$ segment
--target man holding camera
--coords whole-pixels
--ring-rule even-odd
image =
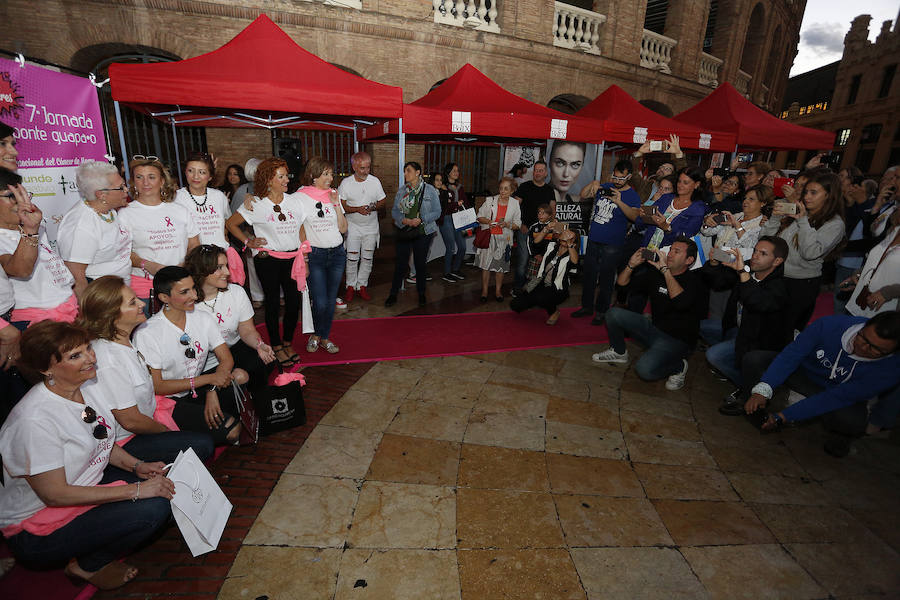
[[[584,274],[581,307],[571,314],[576,318],[594,315],[591,325],[601,325],[610,305],[616,272],[628,227],[638,216],[640,204],[640,199],[636,191],[628,185],[634,171],[630,161],[622,160],[615,165],[609,183],[603,184],[596,189],[584,262]]]
[[[610,341],[610,348],[591,357],[597,363],[627,363],[629,358],[625,341],[626,333],[647,349],[634,365],[635,371],[642,380],[654,381],[667,376],[666,389],[674,391],[683,387],[688,367],[687,357],[692,351],[698,338],[700,322],[706,315],[708,292],[701,272],[690,268],[697,258],[697,246],[693,240],[680,236],[672,243],[668,254],[641,248],[631,256],[625,268],[618,276],[617,284],[648,294],[650,299],[652,322],[645,319],[643,315],[618,307],[611,308],[606,314],[606,324]],[[632,279],[633,271],[645,261],[656,269],[644,269]]]

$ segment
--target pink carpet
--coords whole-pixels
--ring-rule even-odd
[[[313,355],[305,352],[306,336],[297,336],[294,341],[295,349],[301,357],[301,366],[312,366],[453,355],[489,353],[552,347],[605,343],[607,339],[605,327],[590,326],[590,319],[573,319],[569,316],[575,308],[563,309],[556,326],[546,326],[546,312],[538,308],[518,314],[511,311],[474,313],[406,316],[395,317],[335,320],[330,338],[340,347],[340,353],[332,355],[320,350]]]

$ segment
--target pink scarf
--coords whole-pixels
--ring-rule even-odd
[[[294,258],[291,271],[291,276],[297,283],[298,290],[302,292],[306,289],[306,278],[307,276],[304,255],[311,251],[311,246],[309,241],[304,241],[297,250],[288,252],[286,251],[276,251],[263,247],[258,248],[259,251],[265,251],[271,256],[282,259],[287,259]]]
[[[13,321],[20,321],[35,322],[43,320],[50,320],[60,322],[73,323],[78,313],[78,306],[76,297],[73,293],[65,302],[53,308],[48,309],[36,308],[31,308],[13,309],[11,317]]]
[[[244,270],[243,263],[240,256],[235,248],[230,245],[226,250],[226,254],[230,276],[230,281],[238,285],[243,286],[246,280],[246,276]]]
[[[334,190],[330,189],[321,189],[314,186],[303,186],[298,191],[320,202],[331,202],[330,194]]]
[[[98,506],[96,505],[81,505],[77,506],[45,507],[24,521],[4,527],[0,532],[7,538],[17,534],[24,530],[36,536],[46,536],[66,525],[79,516]],[[126,481],[118,480],[107,484],[99,484],[95,487],[111,487],[121,485],[126,485]]]

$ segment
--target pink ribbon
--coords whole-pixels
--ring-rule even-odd
[[[35,322],[43,320],[49,320],[70,323],[74,322],[78,313],[77,299],[73,293],[65,302],[53,308],[48,309],[38,308],[29,308],[13,309],[11,318],[13,322],[20,321]]]
[[[210,214],[216,214],[213,206],[211,205],[210,204],[209,209]]]
[[[238,285],[243,286],[246,280],[246,275],[244,269],[243,263],[239,254],[235,248],[228,246],[226,249],[226,255],[230,276],[230,281]]]
[[[110,430],[113,428],[106,422],[104,417],[101,415],[97,415],[97,418],[98,422],[106,428]]]
[[[203,351],[203,349],[199,341],[196,341],[195,340],[194,345],[198,353],[202,353]]]
[[[299,381],[302,387],[306,384],[305,378],[302,374],[298,373],[281,373],[274,378],[274,384],[279,386],[288,384],[294,381]]]
[[[171,431],[180,431],[180,429],[175,422],[172,416],[176,401],[166,396],[157,395],[155,396],[157,405],[153,417],[155,420],[164,425]]]
[[[224,319],[222,317],[221,313],[216,313],[217,318],[218,320],[218,324],[222,324],[224,323]]]
[[[165,223],[167,227],[174,227],[174,225],[171,220],[169,216],[165,217]]]
[[[304,254],[308,254],[311,250],[311,245],[309,241],[304,241],[296,251],[288,252],[275,251],[262,247],[257,250],[264,251],[276,258],[285,259],[294,258],[291,271],[291,276],[297,283],[298,290],[302,291],[306,289],[306,279],[307,275]]]

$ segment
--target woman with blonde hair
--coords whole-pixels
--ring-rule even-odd
[[[511,253],[515,232],[521,225],[521,214],[518,200],[511,197],[518,186],[512,177],[504,177],[500,180],[498,195],[487,198],[477,213],[477,220],[482,229],[489,229],[491,233],[489,247],[476,249],[475,266],[482,269],[482,284],[481,303],[487,302],[490,274],[494,272],[495,298],[498,303],[503,301],[502,288],[503,276],[510,270]]]
[[[123,227],[131,232],[132,240],[131,263],[133,267],[130,286],[144,302],[148,302],[153,285],[153,277],[162,267],[182,264],[187,251],[199,244],[199,229],[189,212],[182,206],[174,202],[175,184],[169,172],[157,157],[136,155],[130,164],[131,180],[129,189],[133,201],[119,212],[118,217]]]

